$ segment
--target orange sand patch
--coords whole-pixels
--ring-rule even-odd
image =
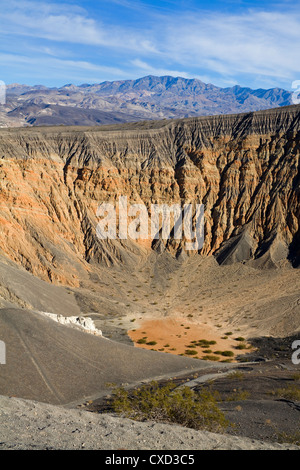
[[[148,349],[153,349],[168,353],[179,355],[184,355],[201,359],[206,356],[210,356],[221,361],[224,360],[233,360],[236,355],[244,354],[248,350],[237,350],[236,347],[241,343],[234,339],[237,335],[230,335],[224,340],[224,333],[220,334],[214,327],[204,324],[200,324],[189,322],[184,319],[167,318],[165,319],[153,319],[142,322],[137,329],[128,331],[128,335],[137,347]],[[199,342],[200,340],[215,341],[215,344],[203,345],[196,344],[191,342]],[[232,351],[234,356],[225,356],[221,354],[213,354],[218,351]],[[187,351],[195,351],[198,353],[190,353]],[[138,343],[139,339],[144,342]]]

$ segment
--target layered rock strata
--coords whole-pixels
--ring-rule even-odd
[[[0,252],[32,273],[51,282],[77,286],[83,274],[91,271],[93,263],[126,262],[128,256],[146,255],[159,244],[152,240],[99,240],[96,235],[97,209],[102,202],[116,202],[120,196],[127,196],[129,203],[144,203],[149,210],[151,204],[178,204],[203,203],[205,208],[205,239],[201,255],[215,255],[220,263],[227,263],[254,260],[263,265],[272,265],[289,258],[296,267],[299,261],[300,186],[299,181],[300,127],[300,105],[246,114],[192,118],[181,120],[138,123],[106,128],[59,127],[0,130]],[[184,250],[182,243],[171,238],[158,249],[168,249],[175,257]]]

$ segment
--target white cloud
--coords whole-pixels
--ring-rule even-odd
[[[162,68],[157,67],[149,65],[149,64],[139,59],[135,59],[131,61],[132,65],[136,68],[138,73],[142,74],[160,76],[174,76],[186,78],[195,78],[194,76],[192,77],[186,72],[184,71],[179,71]]]
[[[17,2],[16,8],[12,8],[16,2],[9,4],[0,10],[0,17],[2,25],[2,30],[10,34],[30,36],[65,42],[101,45],[104,41],[103,34],[100,28],[93,19],[87,18],[75,11],[64,12],[63,10],[55,5],[50,9],[50,5],[46,5],[42,3],[24,2]]]
[[[51,41],[94,46],[103,46],[107,48],[114,49],[118,48],[122,50],[144,51],[148,53],[158,53],[151,39],[146,37],[145,33],[139,32],[134,29],[126,28],[119,25],[107,25],[100,21],[89,17],[87,13],[84,9],[74,6],[61,4],[29,1],[17,1],[13,1],[4,5],[0,10],[0,21],[1,31],[10,35],[18,35],[50,40]]]
[[[51,79],[67,80],[68,82],[73,80],[77,82],[80,81],[100,82],[106,80],[108,76],[110,80],[115,80],[120,78],[127,79],[131,78],[130,74],[120,68],[94,64],[86,61],[66,60],[49,57],[42,58],[38,57],[29,57],[24,55],[6,54],[0,53],[0,62],[2,66],[11,68],[13,70],[22,70],[23,76],[33,76],[39,79],[45,79],[45,73],[51,76]]]
[[[180,24],[172,18],[167,22],[165,30],[164,41],[161,41],[163,51],[166,56],[189,68],[192,64],[199,68],[203,67],[227,76],[233,76],[237,74],[257,74],[276,77],[287,78],[300,73],[300,14],[249,11],[247,15],[243,14],[230,15],[220,14],[204,14],[191,17],[187,16],[182,18]]]
[[[127,0],[114,0],[114,2],[132,9],[141,9],[141,21],[137,24],[126,27],[118,17],[119,24],[106,24],[98,18],[94,18],[83,8],[73,5],[25,0],[12,0],[1,5],[0,14],[0,29],[3,39],[11,38],[11,46],[6,52],[14,52],[19,58],[19,64],[25,63],[21,57],[26,55],[20,36],[31,41],[31,52],[28,46],[27,55],[34,59],[41,55],[46,58],[45,67],[53,71],[55,67],[68,70],[97,71],[105,79],[130,77],[129,63],[131,67],[131,74],[173,75],[189,78],[204,77],[204,81],[215,83],[217,78],[225,85],[239,82],[241,77],[248,77],[251,82],[269,84],[288,82],[300,78],[300,13],[287,6],[285,10],[264,11],[260,8],[241,13],[228,13],[201,11],[175,13],[170,9],[166,15],[163,10],[159,13],[151,11],[151,21],[146,21],[147,9],[144,4]],[[81,45],[81,53],[86,48],[90,60],[86,61],[77,55],[75,44]],[[71,46],[69,52],[65,50],[65,60],[59,59],[58,49],[67,45]],[[39,44],[40,39],[48,41],[34,51],[32,43]],[[92,60],[92,51],[96,52]]]

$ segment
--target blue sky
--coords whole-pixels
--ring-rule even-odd
[[[229,0],[208,1],[200,0],[128,0],[70,1],[0,0],[0,79],[7,83],[43,84],[49,86],[61,86],[67,83],[97,83],[107,80],[135,79],[147,75],[168,75],[195,78],[224,87],[237,84],[254,88],[280,87],[291,90],[292,82],[300,79],[300,1],[283,0],[279,1]]]

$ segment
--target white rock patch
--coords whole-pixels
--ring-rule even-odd
[[[85,331],[88,333],[98,336],[102,336],[102,331],[96,328],[94,322],[90,317],[70,316],[67,317],[60,314],[55,314],[47,312],[39,312],[51,319],[61,324],[77,328]]]

